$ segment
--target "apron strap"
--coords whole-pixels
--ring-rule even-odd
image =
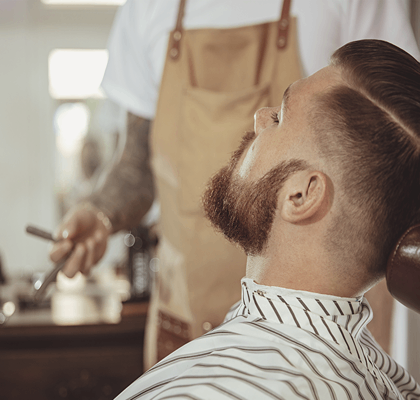
[[[183,29],[182,22],[185,8],[186,0],[180,0],[176,26],[174,31],[171,32],[171,36],[170,38],[171,44],[169,52],[170,57],[175,60],[179,57],[180,49],[180,43],[183,33]]]
[[[186,0],[180,0],[176,26],[174,30],[171,32],[170,39],[171,44],[169,48],[169,54],[172,59],[175,60],[179,57],[180,49],[180,42],[183,35],[183,27],[182,23],[185,9]],[[283,0],[283,4],[280,18],[278,22],[278,28],[277,45],[278,49],[282,49],[286,48],[287,44],[288,35],[290,22],[290,12],[291,0]]]
[[[282,49],[286,48],[287,44],[288,35],[290,22],[290,10],[291,0],[284,0],[280,19],[278,22],[278,28],[277,45],[278,49]]]

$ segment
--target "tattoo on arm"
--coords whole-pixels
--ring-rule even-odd
[[[153,202],[154,196],[154,189],[153,178],[150,165],[149,137],[150,121],[128,113],[127,124],[127,138],[121,158],[113,167],[109,173],[102,187],[89,198],[92,203],[106,213],[109,217],[113,225],[114,232],[123,229],[128,229],[136,226],[147,212]]]

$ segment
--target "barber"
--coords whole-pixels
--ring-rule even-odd
[[[181,345],[220,324],[229,306],[240,297],[236,283],[245,273],[245,256],[209,227],[200,210],[200,195],[208,178],[228,160],[245,130],[252,129],[252,117],[255,109],[280,103],[284,91],[290,83],[314,72],[328,63],[329,56],[344,43],[361,38],[380,38],[393,42],[417,57],[418,52],[402,0],[332,1],[294,0],[292,9],[290,0],[274,0],[259,2],[252,0],[211,0],[199,1],[129,0],[118,12],[109,41],[109,61],[102,86],[110,98],[128,110],[127,140],[120,161],[114,166],[102,188],[67,214],[59,229],[59,237],[64,238],[52,249],[51,258],[58,261],[75,245],[75,251],[63,271],[70,277],[80,270],[86,274],[105,252],[107,239],[114,232],[136,226],[143,218],[155,198],[159,199],[161,210],[159,225],[160,241],[158,252],[160,268],[152,295],[146,336],[147,366],[164,357]]]

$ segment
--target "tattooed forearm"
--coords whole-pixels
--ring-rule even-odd
[[[114,232],[123,229],[128,229],[137,225],[149,209],[154,199],[154,189],[152,173],[150,166],[149,135],[150,121],[128,113],[127,126],[127,137],[124,149],[120,160],[112,169],[108,175],[102,187],[95,193],[89,199],[93,204],[104,211],[110,218],[113,225]]]

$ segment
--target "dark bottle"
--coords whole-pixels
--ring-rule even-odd
[[[6,278],[4,274],[3,261],[1,254],[0,252],[0,285],[4,284],[8,283],[7,282]]]
[[[138,226],[125,236],[124,241],[125,244],[128,248],[128,264],[129,278],[131,286],[131,301],[144,301],[149,299],[151,291],[152,281],[152,273],[150,267],[150,262],[153,257],[153,253],[157,242],[156,238],[152,236],[148,227],[142,226]]]

